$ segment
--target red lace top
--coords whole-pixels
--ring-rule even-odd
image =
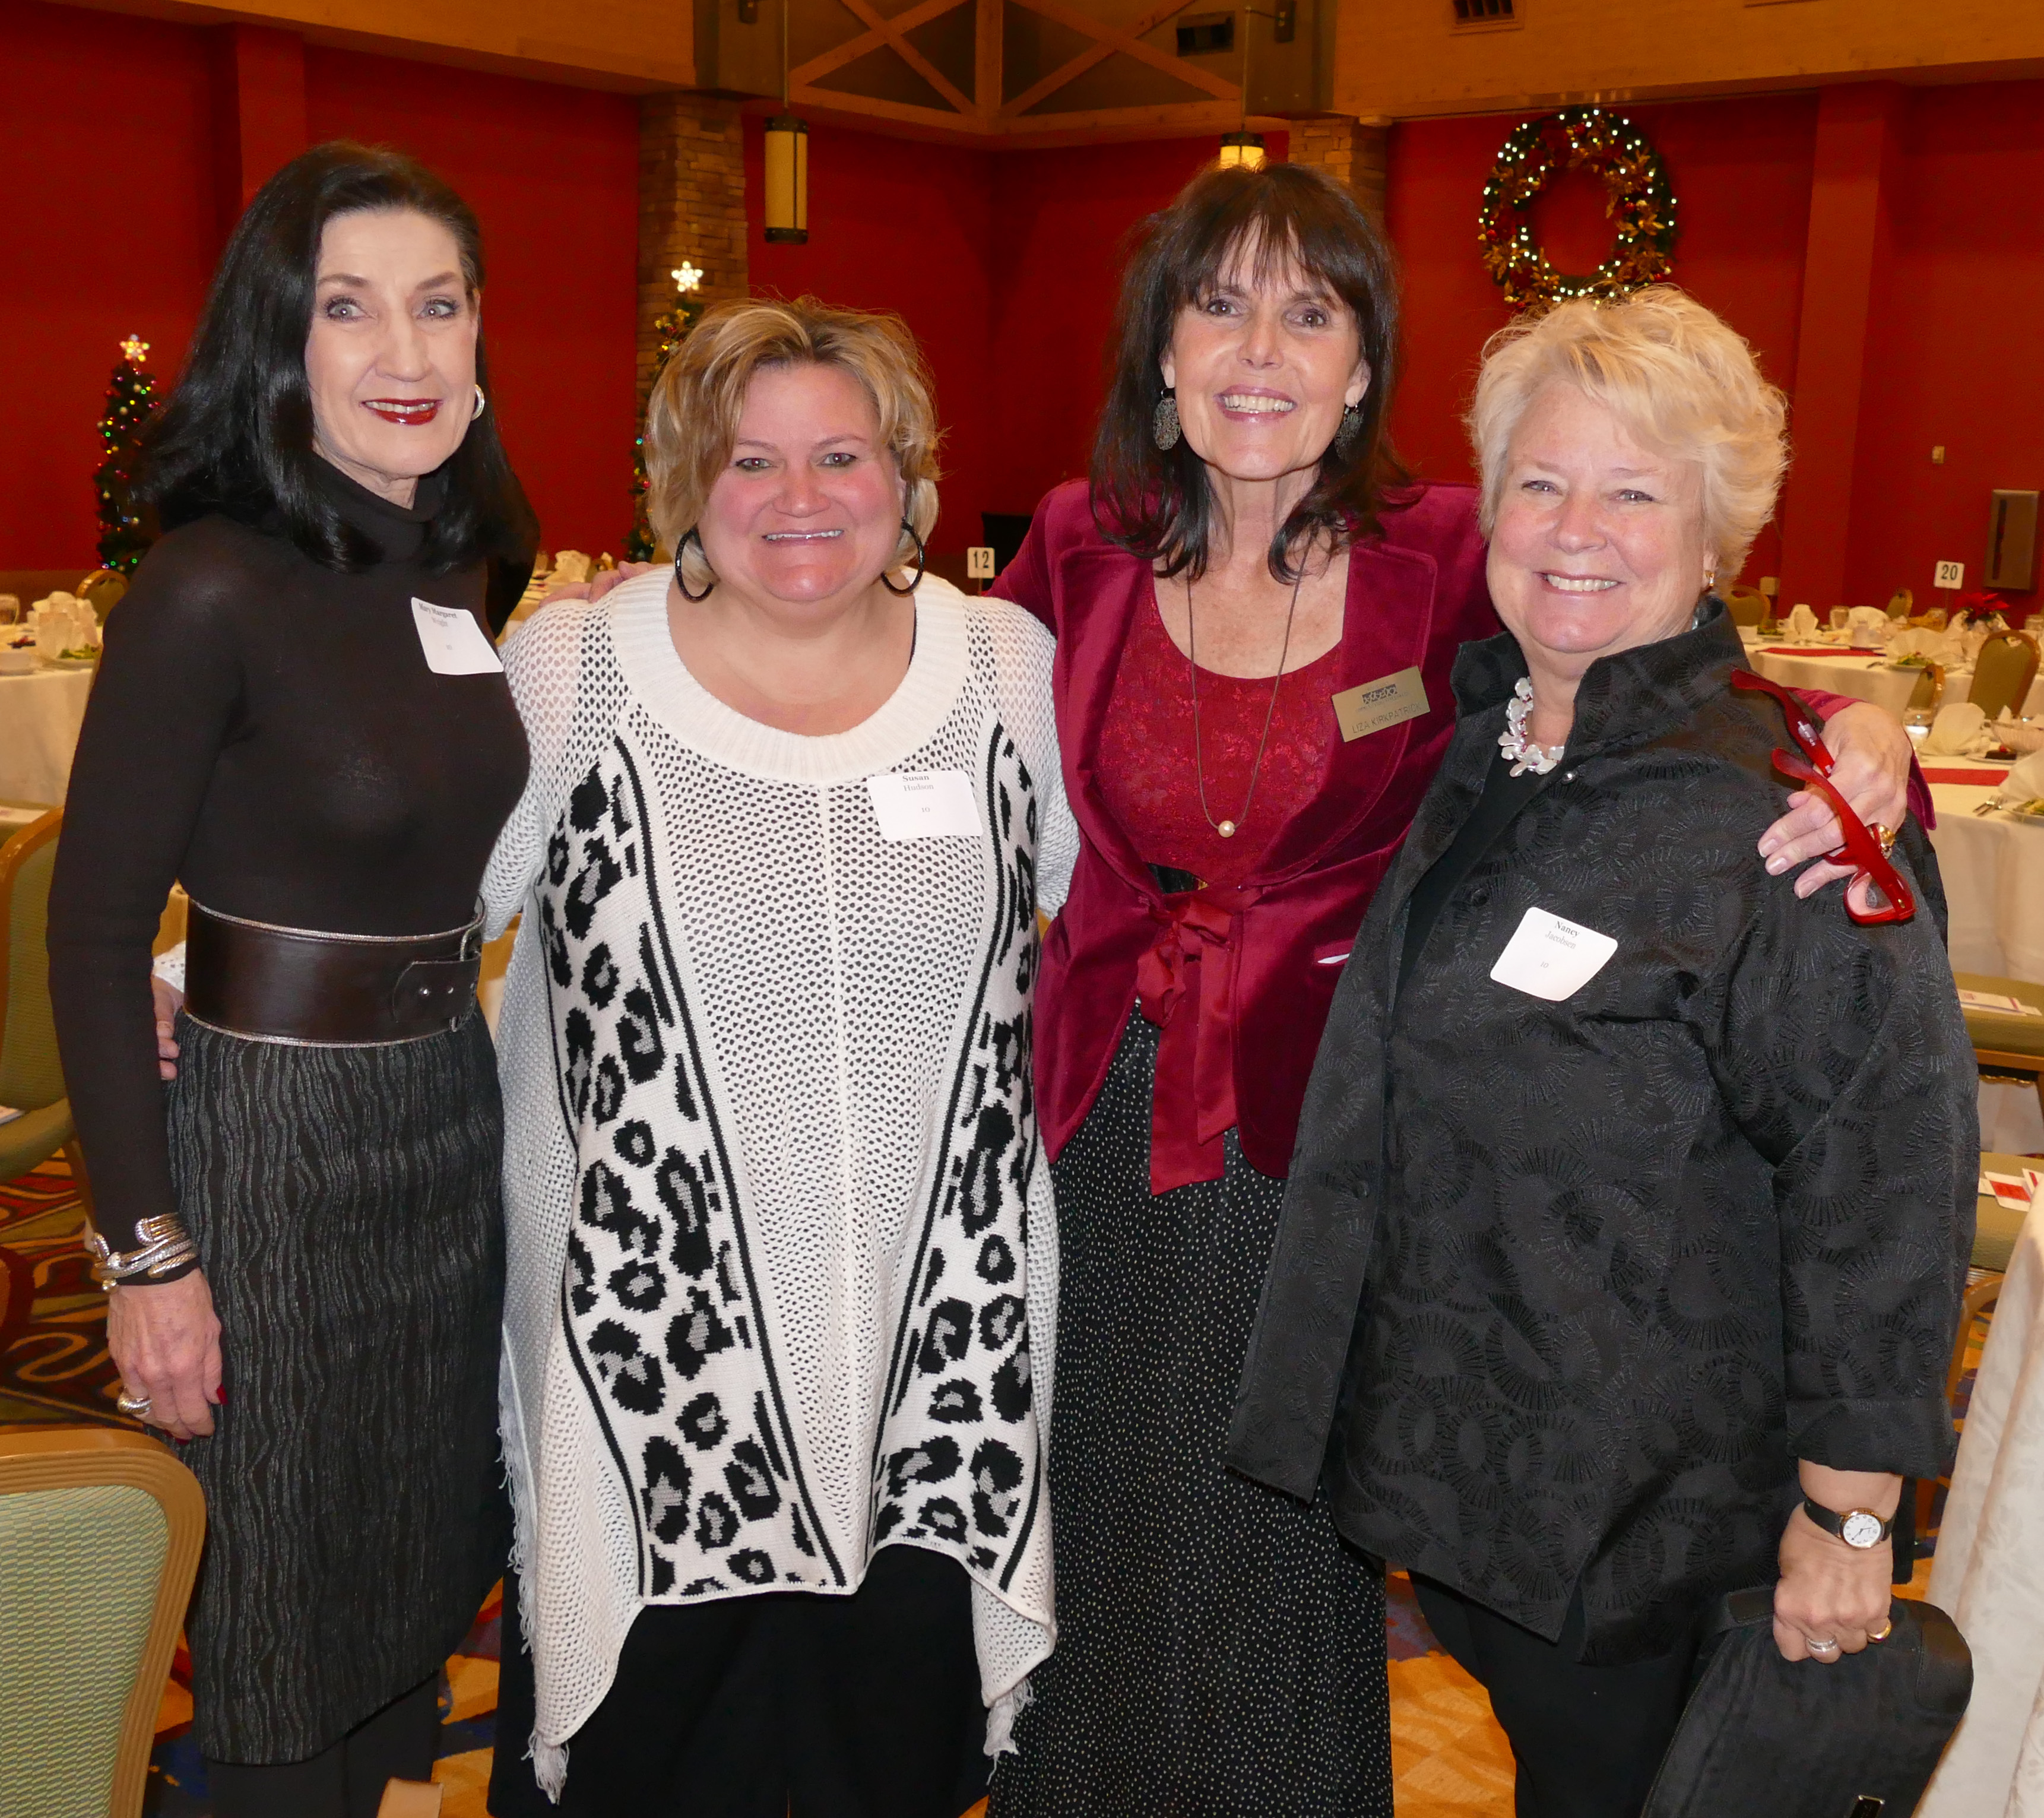
[[[1199,674],[1200,748],[1204,759],[1205,813],[1197,789],[1189,663],[1165,629],[1152,591],[1139,609],[1116,677],[1101,742],[1097,774],[1107,802],[1145,863],[1187,871],[1211,885],[1236,885],[1255,871],[1275,832],[1294,812],[1317,795],[1337,725],[1329,698],[1336,691],[1340,646],[1281,678],[1273,711],[1271,678],[1236,678],[1201,668]],[[1231,818],[1240,824],[1232,838],[1220,837],[1206,816],[1214,822]],[[1267,712],[1271,718],[1260,770],[1255,765]]]

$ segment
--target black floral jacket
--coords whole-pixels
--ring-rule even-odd
[[[1758,863],[1754,843],[1782,799],[1769,753],[1787,741],[1773,702],[1728,688],[1741,648],[1720,607],[1698,629],[1597,662],[1585,677],[1564,760],[1448,899],[1402,991],[1395,984],[1409,897],[1477,801],[1523,661],[1509,635],[1464,647],[1454,676],[1462,717],[1448,756],[1358,937],[1319,1050],[1272,1264],[1235,1415],[1231,1463],[1303,1499],[1324,1489],[1343,1534],[1365,1550],[1431,1575],[1551,1639],[1580,1584],[1593,1662],[1651,1655],[1712,1595],[1769,1580],[1800,1457],[1840,1468],[1935,1474],[1952,1443],[1943,1387],[1971,1240],[1977,1150],[1975,1070],[1942,939],[1934,858],[1914,826],[1896,848],[1923,904],[1911,922],[1868,929],[1849,921],[1835,886],[1804,901]],[[1613,956],[1564,1001],[1550,1002],[1489,976],[1523,917],[1537,907],[1616,939]]]

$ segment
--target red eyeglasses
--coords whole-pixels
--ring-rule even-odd
[[[1846,906],[1850,919],[1865,926],[1904,922],[1913,917],[1916,905],[1912,891],[1892,864],[1877,836],[1858,817],[1829,778],[1835,760],[1823,742],[1819,725],[1800,698],[1783,686],[1750,671],[1735,668],[1730,677],[1733,687],[1769,694],[1783,710],[1788,735],[1800,755],[1777,748],[1771,755],[1774,767],[1823,798],[1832,808],[1844,836],[1842,846],[1831,856],[1835,862],[1853,863],[1856,872],[1848,888]],[[1869,907],[1855,907],[1852,893],[1864,885]]]

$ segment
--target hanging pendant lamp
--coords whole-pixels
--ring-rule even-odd
[[[808,240],[807,215],[808,135],[806,123],[789,112],[789,2],[782,0],[783,111],[765,121],[763,213],[766,239],[769,243],[805,244]]]
[[[1222,136],[1218,160],[1220,167],[1243,167],[1252,170],[1262,169],[1267,160],[1264,138],[1260,133],[1243,130]]]
[[[763,208],[766,238],[769,243],[807,244],[807,205],[808,133],[805,123],[797,117],[784,114],[769,117],[765,125]]]

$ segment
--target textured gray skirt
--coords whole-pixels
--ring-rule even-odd
[[[308,1758],[436,1672],[461,1639],[503,1561],[495,1401],[504,1259],[500,1186],[502,1116],[492,1044],[479,1014],[458,1030],[413,1043],[358,1048],[282,1045],[245,1040],[179,1019],[179,1075],[167,1096],[173,1180],[221,1320],[225,1397],[213,1436],[178,1448],[207,1496],[208,1539],[187,1628],[194,1666],[194,1735],[206,1756],[268,1764]]]

